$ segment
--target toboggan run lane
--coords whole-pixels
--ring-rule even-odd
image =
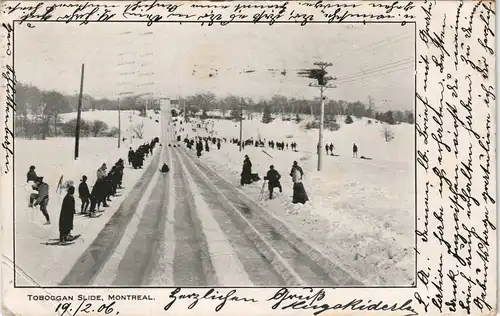
[[[364,285],[328,259],[317,249],[306,242],[260,205],[218,174],[203,164],[200,159],[182,148],[163,146],[155,155],[154,159],[130,194],[61,282],[61,286],[94,286],[129,287],[152,286],[158,287],[187,286],[191,287],[202,286],[360,286]],[[159,173],[159,169],[165,160],[171,168],[168,174]]]

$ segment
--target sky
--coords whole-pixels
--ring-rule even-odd
[[[402,26],[398,24],[309,24],[305,26],[286,24],[239,24],[204,26],[192,23],[187,24],[159,23],[147,27],[145,23],[97,23],[80,26],[75,23],[32,23],[33,28],[29,28],[26,24],[16,25],[14,47],[16,76],[20,82],[33,84],[41,89],[54,90],[71,94],[78,93],[80,85],[81,65],[85,63],[84,92],[96,98],[106,97],[114,99],[132,93],[151,93],[157,97],[183,97],[200,92],[212,92],[221,97],[231,94],[259,98],[268,98],[276,94],[290,97],[311,99],[319,96],[319,89],[307,86],[312,80],[297,76],[297,70],[314,67],[313,63],[320,61],[333,63],[327,74],[338,78],[333,82],[337,87],[325,91],[325,96],[330,99],[365,102],[372,96],[378,109],[414,109],[414,24]],[[268,69],[280,69],[275,72]],[[284,70],[286,75],[279,74]]]

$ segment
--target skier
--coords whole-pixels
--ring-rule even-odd
[[[81,206],[81,210],[80,214],[86,214],[87,208],[89,207],[90,197],[90,192],[88,186],[86,182],[87,178],[87,176],[83,175],[82,178],[81,182],[78,189],[79,193],[79,197],[82,203]]]
[[[221,147],[221,145],[220,138],[217,143],[217,147],[219,151]]]
[[[357,159],[358,153],[358,148],[356,144],[354,142],[353,147],[353,158],[356,157]]]
[[[325,144],[326,153],[328,156],[328,152],[329,148],[328,144]]]
[[[335,149],[334,145],[333,147],[333,142],[332,144],[331,142],[329,147],[331,155],[333,156],[333,149]]]
[[[49,225],[51,224],[49,215],[47,211],[47,207],[49,200],[49,188],[48,184],[43,182],[43,177],[38,177],[35,182],[38,192],[38,194],[35,201],[34,202],[33,206],[35,206],[40,205],[40,209],[42,213],[46,219],[46,221],[45,225]]]
[[[269,170],[264,178],[264,180],[268,180],[269,198],[270,199],[272,199],[273,195],[273,190],[275,187],[279,188],[281,194],[282,192],[282,187],[280,181],[281,176],[277,170],[275,170],[273,165],[271,165]]]
[[[63,200],[61,210],[59,221],[60,242],[65,242],[74,237],[69,234],[73,228],[73,223],[75,211],[75,201],[73,195],[76,189],[72,186],[70,186],[67,191],[67,193]]]

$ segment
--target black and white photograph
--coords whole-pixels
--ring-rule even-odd
[[[16,26],[15,56],[17,109],[15,119],[15,241],[16,265],[31,277],[16,276],[16,285],[30,285],[31,279],[44,286],[155,286],[333,286],[337,287],[410,286],[415,284],[415,60],[415,30],[413,24],[366,23],[340,23],[336,25],[240,25],[203,27],[197,24],[178,24],[98,23],[86,25],[53,23],[29,23]]]
[[[273,315],[317,316],[391,313],[395,315],[493,315],[497,308],[496,116],[495,9],[494,1],[172,1],[150,0],[124,1],[5,1],[0,4],[0,63],[2,68],[0,174],[0,213],[2,217],[2,314],[11,315]]]

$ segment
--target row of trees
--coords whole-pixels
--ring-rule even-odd
[[[47,137],[54,137],[58,136],[67,137],[72,137],[75,135],[76,123],[76,119],[73,119],[67,122],[63,122],[59,119],[54,121],[49,124],[41,118],[35,118],[26,120],[25,117],[17,116],[15,121],[16,127],[16,137],[25,137],[30,139],[34,138],[39,139],[44,139]],[[100,120],[91,121],[83,120],[80,121],[80,135],[83,137],[115,137],[118,133],[118,128],[114,127],[110,129],[106,123]]]
[[[309,100],[304,99],[288,98],[284,96],[276,95],[268,99],[255,100],[251,98],[244,98],[231,95],[221,98],[217,98],[213,93],[203,93],[188,97],[186,100],[186,111],[187,115],[202,112],[202,118],[206,115],[206,111],[213,110],[219,110],[224,117],[229,112],[231,118],[239,119],[242,106],[246,114],[251,117],[251,113],[263,113],[263,123],[270,123],[276,116],[280,116],[284,119],[300,121],[300,114],[309,114],[315,117],[319,117],[320,111],[320,104],[319,99]],[[414,116],[413,111],[377,111],[375,103],[373,99],[369,97],[368,104],[358,101],[354,102],[350,102],[342,100],[325,100],[325,117],[330,120],[339,115],[346,116],[353,116],[357,118],[365,117],[371,118],[391,124],[406,122],[407,123],[414,124]]]
[[[191,116],[201,112],[203,117],[208,118],[208,111],[218,110],[224,117],[228,114],[231,119],[239,119],[242,107],[247,119],[251,119],[254,113],[263,113],[265,124],[270,122],[279,115],[283,119],[300,121],[301,115],[309,114],[315,117],[319,117],[320,107],[319,99],[308,100],[276,95],[270,98],[257,100],[250,98],[231,95],[223,97],[217,97],[214,93],[199,93],[171,103],[178,103],[181,109],[186,111],[187,116]],[[34,124],[38,126],[35,130],[43,137],[49,136],[50,126],[59,123],[61,114],[76,111],[78,106],[78,95],[67,95],[54,91],[42,91],[34,86],[18,83],[16,87],[16,114],[20,124],[16,124],[16,135],[27,135],[31,132],[24,127]],[[393,124],[400,122],[414,123],[414,115],[412,111],[377,111],[375,101],[371,97],[366,104],[360,101],[350,102],[343,100],[325,100],[325,116],[328,121],[333,121],[336,116],[343,116],[366,117]],[[115,110],[119,107],[123,110],[138,110],[145,116],[145,108],[159,109],[159,100],[151,99],[145,99],[140,96],[129,96],[121,99],[118,105],[118,100],[102,99],[97,99],[84,94],[82,107],[82,111],[95,110]]]

